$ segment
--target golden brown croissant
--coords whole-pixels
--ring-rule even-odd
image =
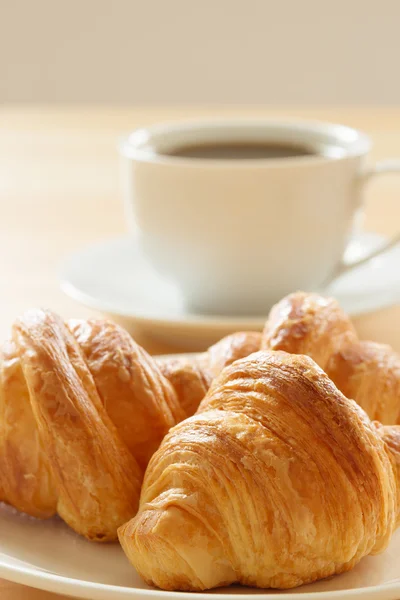
[[[169,590],[204,590],[237,582],[258,587],[290,588],[349,570],[365,556],[385,549],[395,528],[400,524],[400,426],[386,427],[373,423],[355,402],[344,397],[311,358],[282,352],[260,351],[225,368],[213,383],[197,414],[172,428],[150,461],[142,489],[140,510],[136,517],[119,529],[119,539],[128,557],[147,583]]]
[[[318,295],[298,292],[286,297],[272,308],[264,330],[261,347],[264,349],[281,350],[297,354],[306,354],[314,359],[346,396],[355,400],[367,413],[371,419],[375,419],[384,424],[400,424],[400,356],[388,346],[367,341],[360,341],[349,318],[342,310],[336,300]]]
[[[305,354],[311,357],[329,376],[344,395],[353,399],[366,410],[371,419],[375,419],[384,424],[400,424],[400,356],[388,346],[367,341],[360,341],[349,318],[343,311],[336,300],[311,293],[297,292],[286,297],[272,308],[262,335],[255,332],[245,332],[229,335],[213,346],[198,359],[174,360],[172,383],[176,385],[178,381],[186,382],[183,388],[190,397],[186,402],[194,410],[204,396],[210,382],[227,365],[260,349],[281,350],[296,354]],[[169,377],[168,363],[163,367],[165,376]]]
[[[51,312],[36,310],[29,312],[14,325],[12,339],[3,346],[0,358],[0,500],[36,517],[46,518],[58,513],[74,530],[90,539],[104,541],[116,539],[117,527],[134,515],[137,509],[143,473],[149,459],[169,428],[185,417],[174,390],[153,359],[121,328],[105,321],[73,321],[67,324]]]
[[[169,381],[176,392],[180,405],[185,413],[186,417],[192,416],[196,411],[201,401],[207,392],[212,382],[212,376],[202,356],[189,359],[182,357],[176,358],[172,357],[165,360],[158,360],[161,372]]]
[[[209,348],[207,352],[191,358],[171,358],[159,360],[160,369],[166,378],[170,381],[178,396],[179,401],[187,416],[193,415],[210,387],[212,381],[222,370],[226,366],[230,365],[235,361],[259,350],[261,344],[262,336],[260,332],[238,332],[226,336]]]

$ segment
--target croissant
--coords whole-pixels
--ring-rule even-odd
[[[244,332],[232,334],[223,339],[198,358],[181,360],[174,359],[173,384],[181,380],[185,382],[184,388],[190,396],[190,402],[193,413],[205,394],[212,380],[227,365],[258,350],[282,350],[290,353],[309,355],[325,371],[344,395],[355,400],[367,413],[371,419],[377,420],[384,424],[400,424],[400,356],[389,346],[368,341],[360,341],[350,319],[343,311],[336,300],[311,293],[297,292],[286,297],[272,308],[262,335],[255,332]],[[167,362],[162,368],[165,375],[170,378],[169,367]],[[199,385],[200,377],[203,383]]]
[[[290,588],[350,570],[365,556],[385,549],[395,528],[400,525],[400,427],[375,424],[355,402],[346,398],[310,357],[277,351],[259,351],[225,368],[212,384],[196,415],[183,421],[171,430],[151,459],[145,476],[138,515],[119,529],[119,538],[125,553],[146,582],[168,590],[204,590],[236,583],[259,587]]]
[[[261,345],[261,349],[282,350],[297,354],[306,354],[314,359],[317,363],[329,376],[344,395],[355,400],[367,413],[371,419],[377,420],[384,424],[400,424],[400,357],[390,346],[369,341],[360,341],[349,318],[342,310],[336,300],[318,295],[299,292],[286,297],[273,307],[265,326]]]
[[[170,381],[178,396],[179,401],[187,416],[193,415],[206,394],[214,378],[227,366],[239,359],[259,350],[261,345],[262,337],[261,332],[238,332],[226,336],[209,348],[207,352],[191,358],[177,358],[159,359],[160,368],[164,376]]]
[[[74,530],[92,540],[107,541],[117,539],[117,528],[136,513],[144,470],[149,459],[170,427],[182,420],[186,415],[170,382],[164,377],[155,361],[120,327],[105,321],[72,321],[66,324],[50,311],[35,310],[29,312],[14,324],[12,339],[3,346],[0,357],[0,500],[32,516],[46,518],[58,513]]]

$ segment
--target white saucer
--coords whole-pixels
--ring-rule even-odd
[[[231,317],[202,315],[187,312],[178,289],[158,273],[148,264],[137,243],[132,237],[124,236],[96,243],[79,251],[68,258],[60,268],[61,287],[66,293],[79,302],[105,313],[128,328],[139,326],[154,337],[178,344],[188,350],[200,350],[233,331],[261,329],[270,307],[266,307],[266,314],[258,317]],[[374,311],[396,303],[400,300],[400,245],[354,271],[344,275],[325,291],[339,300],[343,308],[352,316]],[[347,251],[346,259],[350,260],[361,256],[382,243],[384,238],[376,234],[364,233],[354,238]]]
[[[98,544],[87,541],[76,534],[57,518],[41,521],[20,514],[10,508],[0,504],[0,577],[22,584],[61,594],[96,600],[236,600],[239,595],[248,599],[256,595],[261,600],[289,600],[311,598],[315,600],[349,600],[357,598],[361,600],[396,600],[400,598],[400,530],[395,533],[388,549],[380,555],[364,558],[352,572],[285,592],[238,587],[223,588],[207,593],[166,592],[151,588],[144,583],[128,561],[118,544]]]

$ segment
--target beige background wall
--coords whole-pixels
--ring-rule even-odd
[[[354,103],[375,104],[395,104],[400,102],[400,0],[0,0],[0,102],[101,102],[151,104],[173,103],[338,104]]]

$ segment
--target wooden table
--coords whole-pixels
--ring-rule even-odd
[[[96,108],[90,107],[58,108],[4,107],[0,109],[0,231],[1,283],[0,340],[5,337],[14,318],[27,308],[35,305],[50,307],[65,317],[94,315],[92,311],[75,303],[59,290],[56,275],[57,265],[64,256],[86,243],[123,232],[125,228],[119,186],[116,140],[121,132],[161,120],[220,115],[283,116],[322,119],[344,123],[368,131],[375,143],[372,160],[400,156],[400,108],[312,108],[302,109],[222,108],[215,110],[176,108]],[[392,234],[400,226],[400,178],[394,175],[382,178],[367,189],[366,229],[384,234]],[[356,320],[356,325],[362,337],[390,343],[400,352],[400,304]],[[0,580],[0,600],[43,600],[53,595]],[[166,352],[172,348],[151,345],[151,352]]]

